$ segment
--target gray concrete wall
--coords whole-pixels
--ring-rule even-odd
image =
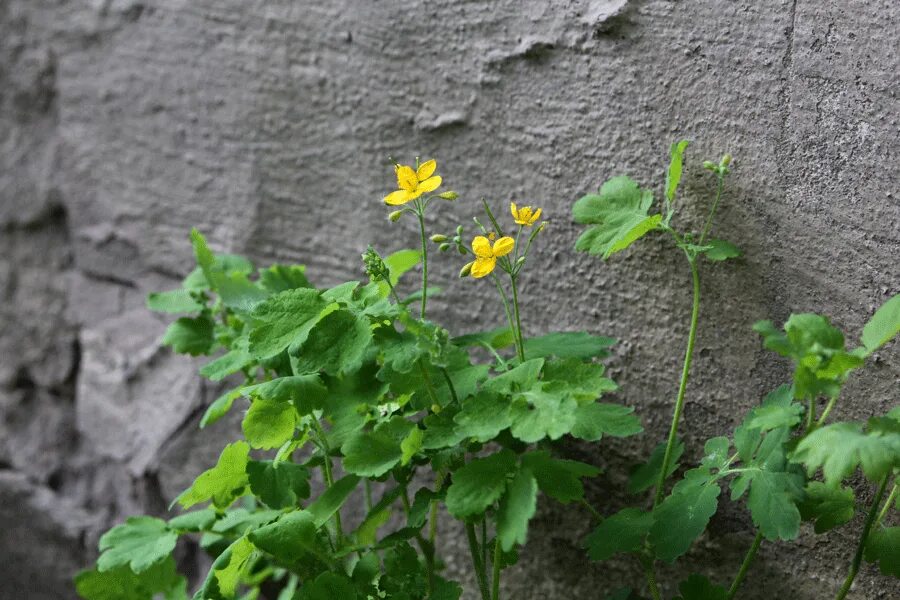
[[[196,365],[157,347],[166,322],[143,309],[146,292],[173,287],[190,267],[189,227],[199,226],[217,248],[248,254],[257,261],[301,261],[325,285],[362,276],[358,256],[370,240],[384,252],[416,244],[413,222],[387,223],[380,199],[394,184],[385,158],[437,157],[444,180],[462,199],[432,215],[432,229],[446,231],[475,214],[482,195],[502,206],[512,198],[542,205],[552,222],[524,284],[526,327],[530,332],[582,328],[621,339],[611,365],[621,401],[638,407],[648,434],[629,442],[568,445],[567,452],[609,469],[590,486],[591,499],[605,512],[620,507],[623,470],[664,436],[677,381],[689,307],[689,277],[682,260],[662,239],[651,240],[605,264],[570,250],[579,231],[569,219],[571,202],[607,177],[625,171],[660,190],[670,141],[692,138],[684,204],[700,207],[711,186],[699,163],[730,150],[737,160],[716,231],[744,248],[746,259],[703,269],[702,321],[687,408],[689,454],[696,456],[704,438],[730,431],[742,413],[789,376],[785,363],[764,352],[749,326],[759,318],[783,319],[792,311],[822,311],[855,336],[872,311],[900,286],[900,42],[900,7],[895,0],[520,0],[453,2],[234,0],[0,0],[0,512],[0,578],[3,598],[71,598],[67,577],[92,559],[98,532],[129,513],[158,512],[234,437],[234,421],[198,433],[198,416],[217,391],[197,377]],[[577,546],[588,529],[586,514],[542,501],[527,550],[507,580],[515,598],[590,598],[639,574],[629,561],[592,566]],[[819,538],[764,546],[744,598],[828,598],[842,577],[859,524]],[[436,263],[435,278],[448,288],[433,311],[461,332],[502,322],[488,285],[455,279],[460,263],[448,254]],[[751,535],[747,513],[729,502],[685,563],[723,581],[735,570]],[[896,344],[851,382],[836,417],[861,418],[896,403],[900,360]],[[865,565],[852,598],[900,598],[900,587]],[[443,538],[453,570],[466,569],[459,539],[449,525]]]

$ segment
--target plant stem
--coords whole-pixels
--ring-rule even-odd
[[[755,537],[751,546],[747,553],[735,578],[726,595],[726,600],[732,600],[735,596],[740,587],[743,582],[759,548],[763,539],[762,533],[758,532]]]
[[[428,583],[428,599],[432,596],[434,592],[435,577],[434,576],[434,548],[427,543],[420,533],[416,533],[415,537],[425,559],[426,574]],[[411,510],[411,506],[408,495],[408,491],[406,485],[402,484],[401,500],[407,517],[409,516]]]
[[[717,191],[716,196],[698,242],[698,246],[702,246],[706,236],[711,228],[713,219],[723,192],[724,186],[724,174],[719,173],[718,178]]]
[[[494,549],[492,560],[492,600],[499,600],[500,596],[501,561],[501,545],[498,539],[495,538]]]
[[[332,471],[331,468],[330,449],[327,442],[325,434],[320,424],[317,419],[313,419],[313,423],[316,430],[318,441],[321,446],[321,450],[323,454],[323,469],[327,487],[330,489],[334,484]],[[338,509],[334,514],[335,529],[337,545],[341,546],[343,536],[340,512]]]
[[[511,275],[510,277],[513,300],[513,305],[515,318],[516,332],[516,340],[517,352],[519,357],[520,363],[525,362],[524,344],[520,314],[517,287],[517,278]]]
[[[835,599],[836,600],[843,600],[847,595],[858,572],[863,556],[867,540],[878,513],[878,508],[885,493],[888,482],[890,478],[890,473],[888,473],[881,482],[867,516],[861,536],[852,562],[846,578]]]
[[[895,482],[889,495],[877,517],[876,521],[876,525],[880,523],[884,518],[890,509],[890,508],[893,503],[895,498],[900,490],[900,482]]]
[[[830,399],[821,415],[814,425],[813,429],[817,429],[823,425],[835,405],[838,396],[835,396]]]
[[[815,423],[815,413],[816,411],[815,398],[811,397],[808,400],[808,404],[806,418],[806,426],[805,430],[804,435],[811,433],[814,427]]]
[[[652,559],[648,558],[643,558],[641,561],[645,570],[645,574],[648,586],[648,590],[653,600],[663,600],[656,581],[656,575]]]
[[[487,544],[487,526],[486,517],[482,514],[481,525],[481,547],[482,553],[481,560],[486,572],[487,570],[488,553]]]
[[[485,568],[481,561],[479,546],[475,530],[475,525],[471,522],[467,521],[465,525],[469,548],[481,595],[482,600],[491,600],[489,591],[486,579]]]
[[[592,516],[598,523],[604,520],[603,516],[585,499],[583,497],[581,500],[581,504],[590,512]]]
[[[427,241],[425,229],[424,212],[424,207],[417,202],[417,207],[416,214],[419,221],[422,252],[422,293],[420,313],[420,318],[424,321],[426,313],[427,291],[427,280],[428,276],[427,267]]]
[[[503,289],[499,279],[493,272],[491,276],[500,295],[503,303],[503,305],[512,334],[513,333],[516,345],[518,350],[519,344],[512,312],[509,305],[509,300],[506,293]]]
[[[695,344],[698,325],[700,302],[700,284],[699,275],[695,258],[689,257],[688,261],[691,269],[693,285],[693,297],[690,327],[680,383],[668,438],[656,488],[655,498],[653,504],[654,508],[662,501],[665,491],[665,483],[669,466],[672,458],[673,449],[677,438],[678,427],[684,405],[684,400],[692,359]]]

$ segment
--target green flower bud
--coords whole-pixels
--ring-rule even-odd
[[[390,275],[390,271],[382,258],[370,245],[362,256],[366,272],[373,281],[387,281]]]
[[[431,241],[435,243],[442,243],[447,241],[448,240],[447,236],[440,234],[435,234],[430,237]]]
[[[462,278],[469,276],[471,272],[472,266],[474,265],[474,261],[468,263],[463,266],[459,273],[459,277]]]
[[[458,199],[458,194],[454,191],[446,191],[439,194],[438,197],[442,199],[452,201]]]
[[[717,170],[717,166],[716,164],[708,160],[703,162],[703,168],[704,168],[711,171],[715,171]]]
[[[728,166],[732,160],[732,156],[730,153],[726,153],[722,158],[720,164],[723,166]]]
[[[463,227],[464,226],[461,225],[457,226],[456,231],[457,236],[461,236],[463,232]]]
[[[392,211],[388,216],[388,217],[391,222],[395,222],[398,221],[401,216],[402,216],[403,212],[402,210]]]
[[[439,247],[439,251],[444,252],[445,252],[450,249],[451,245],[448,243],[442,243]]]

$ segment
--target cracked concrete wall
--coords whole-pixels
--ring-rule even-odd
[[[394,184],[385,157],[436,156],[446,183],[462,198],[432,215],[429,228],[445,232],[474,215],[481,195],[501,206],[511,199],[540,203],[553,221],[524,285],[526,325],[530,332],[583,328],[621,339],[610,367],[621,388],[617,400],[638,407],[648,434],[626,442],[566,445],[567,453],[608,469],[588,490],[604,513],[620,507],[624,468],[646,453],[666,431],[687,325],[689,277],[679,257],[661,240],[651,240],[605,264],[571,250],[578,231],[567,216],[573,199],[622,171],[659,190],[669,143],[682,135],[693,140],[684,188],[688,217],[698,219],[711,183],[698,164],[730,150],[737,158],[717,232],[745,249],[745,259],[703,270],[702,324],[686,412],[688,453],[695,459],[704,438],[731,430],[739,416],[789,375],[784,363],[764,351],[748,327],[758,318],[784,319],[792,311],[822,311],[853,335],[900,283],[900,121],[900,9],[895,0],[506,0],[490,2],[304,2],[297,0],[1,0],[0,10],[0,470],[0,577],[4,598],[72,598],[68,577],[93,558],[98,533],[123,516],[138,512],[162,514],[168,501],[212,460],[236,429],[233,420],[198,433],[195,423],[217,390],[199,380],[195,364],[157,348],[166,321],[143,309],[146,292],[173,287],[190,266],[189,226],[198,225],[218,248],[247,254],[259,261],[300,261],[322,285],[360,277],[359,255],[369,241],[386,252],[416,243],[413,223],[387,224],[380,199]],[[579,548],[588,518],[576,509],[542,502],[526,551],[507,579],[512,598],[589,598],[640,575],[629,561],[592,566]],[[855,526],[793,544],[765,544],[743,597],[819,599],[835,591],[852,549]],[[489,287],[456,279],[457,261],[441,256],[434,273],[448,291],[434,302],[434,315],[463,332],[501,322]],[[726,502],[685,564],[719,578],[735,570],[752,534],[745,510]],[[900,357],[894,346],[851,382],[837,416],[856,419],[896,404]],[[900,587],[865,565],[852,598],[897,598]],[[459,533],[447,524],[443,538],[451,570],[466,570]],[[187,548],[182,563],[199,560]]]

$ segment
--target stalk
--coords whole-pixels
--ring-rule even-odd
[[[327,487],[329,490],[334,484],[331,466],[330,451],[323,429],[317,419],[313,419],[313,423],[317,433],[317,437],[320,445],[320,449],[323,453],[323,469]],[[340,510],[334,512],[334,520],[336,535],[337,545],[341,546],[343,537]]]
[[[492,600],[499,600],[500,598],[501,557],[501,547],[499,539],[495,539],[494,547],[494,551],[492,559],[492,583],[493,587],[492,592]]]
[[[434,548],[427,543],[420,533],[416,533],[415,537],[425,559],[425,563],[428,586],[428,598],[432,597],[434,593],[435,576],[434,575]],[[407,489],[405,484],[403,484],[401,499],[407,517],[409,516],[411,508]]]
[[[867,516],[865,523],[856,551],[846,578],[835,599],[836,600],[843,600],[847,595],[858,572],[862,559],[868,537],[875,522],[878,512],[878,508],[885,493],[888,482],[890,478],[890,473],[888,473],[881,482]]]
[[[900,482],[895,482],[889,495],[877,517],[876,521],[876,525],[880,523],[884,518],[890,509],[897,495],[900,490]]]
[[[416,213],[420,227],[420,231],[422,254],[422,294],[420,312],[420,318],[424,321],[426,313],[428,268],[427,259],[427,241],[425,229],[424,214],[424,206],[417,201],[417,208]]]
[[[698,325],[700,302],[700,280],[695,258],[689,256],[688,259],[691,269],[693,285],[693,298],[690,328],[679,388],[669,434],[657,484],[653,507],[655,508],[663,499],[666,478],[677,436],[678,427],[684,406],[684,400],[692,359],[695,344]]]
[[[474,524],[467,521],[465,526],[469,548],[479,587],[482,600],[491,600],[489,589],[487,583],[485,571],[485,567],[481,561],[480,555],[480,551]]]
[[[516,330],[516,343],[518,356],[521,363],[525,362],[524,344],[520,314],[516,276],[510,275]]]
[[[759,548],[763,539],[762,533],[758,532],[755,537],[753,542],[744,559],[739,571],[726,595],[726,600],[732,600],[735,596],[740,587],[743,582]]]

